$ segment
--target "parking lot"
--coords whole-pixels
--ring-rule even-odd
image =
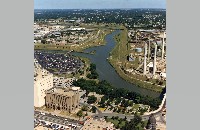
[[[53,85],[56,87],[72,87],[73,85],[73,81],[77,79],[73,78],[70,78],[58,77],[54,77],[53,80]]]
[[[52,73],[63,74],[69,74],[78,70],[83,67],[83,65],[82,61],[77,58],[75,58],[67,54],[62,53],[62,54],[57,53],[53,53],[44,51],[36,51],[34,52],[34,56],[38,61],[38,62],[42,67],[46,69]]]
[[[70,129],[75,130],[79,130],[84,126],[82,125],[81,125],[79,121],[67,118],[61,117],[58,116],[45,113],[43,113],[35,111],[34,116],[34,127],[35,127],[39,125],[40,125],[44,126],[48,128],[52,128],[54,130],[65,130]]]

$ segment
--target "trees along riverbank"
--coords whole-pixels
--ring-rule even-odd
[[[93,80],[87,80],[82,78],[75,81],[74,80],[73,85],[78,86],[82,89],[87,91],[88,92],[96,92],[97,94],[101,94],[113,99],[113,98],[117,98],[122,97],[131,100],[133,100],[134,103],[139,104],[149,105],[150,106],[152,110],[154,110],[158,108],[161,102],[161,99],[159,98],[153,98],[148,96],[144,96],[134,92],[121,88],[116,88],[114,87],[105,80],[98,82],[97,82]]]

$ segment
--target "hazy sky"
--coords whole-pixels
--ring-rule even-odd
[[[166,0],[34,0],[34,8],[37,9],[95,9],[104,8],[102,9],[109,8],[164,8],[165,10],[166,6]]]

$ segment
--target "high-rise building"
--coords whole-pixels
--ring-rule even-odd
[[[79,89],[80,89],[79,87],[65,88],[59,88],[61,87],[57,88],[56,87],[51,89],[47,91],[46,92],[46,107],[49,108],[56,110],[64,110],[69,112],[70,113],[74,111],[78,106],[79,102]]]
[[[45,98],[46,94],[45,91],[53,87],[53,74],[52,74],[46,70],[41,67],[39,63],[38,63],[36,59],[34,59],[34,68],[35,66],[34,71],[34,106],[37,107],[41,107],[45,105]]]

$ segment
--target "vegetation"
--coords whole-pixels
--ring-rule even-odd
[[[97,100],[97,96],[96,98],[93,94],[92,96],[89,96],[87,102],[89,104],[95,103]]]
[[[83,111],[81,110],[80,109],[77,113],[77,115],[79,118],[80,120],[80,117],[84,116],[83,115]]]
[[[97,72],[96,71],[96,65],[92,63],[90,65],[89,71],[92,73],[87,74],[87,78],[92,79],[97,79],[99,76]]]
[[[91,109],[92,113],[96,113],[97,108],[94,106],[93,105]]]
[[[84,105],[83,106],[81,109],[83,111],[87,111],[88,110],[88,106]]]
[[[132,121],[126,122],[126,123],[124,127],[120,129],[125,130],[144,130],[145,125],[146,127],[146,122],[142,121],[142,119],[140,115],[136,114],[135,114],[133,119],[130,120]]]
[[[124,119],[120,118],[117,116],[116,117],[112,116],[114,117],[110,118],[105,117],[105,119],[108,123],[109,122],[113,123],[116,128],[119,129],[120,127],[120,129],[124,127],[125,127],[126,121]]]
[[[101,94],[105,95],[105,99],[101,98],[103,99],[99,102],[105,102],[106,98],[112,99],[122,97],[131,100],[133,100],[134,103],[139,104],[149,105],[151,108],[151,110],[154,110],[158,108],[161,102],[160,98],[153,98],[148,96],[144,96],[134,92],[127,90],[126,90],[122,88],[116,88],[112,86],[105,80],[101,81],[97,83],[96,81],[92,80],[87,80],[82,78],[75,81],[74,80],[73,85],[78,86],[82,89],[87,91],[88,92],[96,92],[97,94]]]
[[[114,125],[117,129],[126,130],[144,130],[144,126],[145,128],[147,124],[147,121],[142,121],[142,119],[140,115],[139,114],[135,114],[133,119],[130,120],[132,121],[127,121],[126,115],[124,119],[117,117],[119,116],[114,117],[114,116],[111,118],[107,118],[109,117],[105,116],[105,120],[108,122],[110,122],[114,124]]]

